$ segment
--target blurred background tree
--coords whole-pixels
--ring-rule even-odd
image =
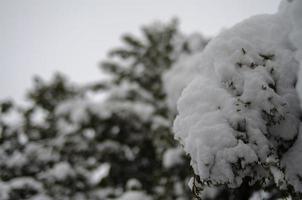
[[[128,34],[122,37],[124,46],[110,51],[108,59],[101,64],[101,71],[107,74],[107,78],[98,82],[82,85],[78,85],[68,81],[62,74],[56,74],[49,82],[36,77],[33,88],[28,92],[28,98],[31,103],[27,106],[20,106],[10,101],[2,101],[0,107],[1,111],[0,120],[0,199],[7,200],[29,199],[34,200],[71,199],[75,200],[88,199],[96,200],[115,199],[138,199],[179,200],[192,199],[191,193],[188,189],[187,184],[192,172],[185,166],[189,166],[188,160],[181,149],[177,147],[171,132],[172,122],[175,115],[175,110],[168,106],[163,80],[163,76],[177,60],[182,55],[189,55],[193,53],[202,51],[207,42],[201,35],[187,36],[181,33],[178,29],[176,19],[166,24],[157,22],[142,28],[142,37],[138,37]]]

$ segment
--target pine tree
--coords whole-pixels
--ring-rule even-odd
[[[188,179],[192,173],[190,168],[184,167],[189,164],[187,159],[174,141],[171,128],[172,120],[175,114],[167,105],[162,76],[170,68],[180,54],[184,53],[189,54],[190,48],[186,37],[181,35],[177,29],[177,23],[174,21],[166,25],[158,23],[143,28],[143,38],[127,35],[123,36],[124,47],[116,49],[110,52],[110,58],[101,64],[101,69],[108,74],[108,79],[85,85],[79,85],[69,82],[63,75],[57,74],[49,82],[36,77],[34,87],[28,92],[29,106],[20,106],[8,101],[2,101],[1,107],[0,125],[1,129],[0,144],[0,199],[6,200],[29,199],[73,199],[77,200],[86,199],[98,200],[113,199],[121,199],[132,196],[143,199],[151,198],[160,200],[179,199],[191,199],[191,193],[187,186]],[[174,42],[178,38],[178,43]]]
[[[191,180],[190,184],[197,199],[206,199],[208,188],[216,190],[215,194],[208,199],[249,199],[261,193],[260,199],[301,199],[302,190],[301,167],[301,112],[300,101],[296,89],[298,67],[301,62],[300,50],[301,38],[298,33],[301,29],[301,14],[302,6],[301,1],[283,1],[277,14],[265,15],[252,17],[221,33],[209,43],[201,56],[189,61],[197,65],[199,73],[191,83],[184,89],[178,102],[178,109],[179,113],[174,122],[175,136],[190,156],[195,175]]]

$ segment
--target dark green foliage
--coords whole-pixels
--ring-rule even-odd
[[[59,74],[56,74],[53,79],[52,83],[49,85],[45,84],[43,80],[41,78],[37,77],[33,80],[35,81],[34,89],[28,93],[28,95],[29,99],[33,101],[36,105],[41,107],[46,110],[51,111],[61,102],[73,96],[77,92],[75,92],[73,87],[68,85],[66,85],[65,77]]]

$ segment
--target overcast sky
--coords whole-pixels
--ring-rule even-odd
[[[19,101],[22,99],[26,89],[30,88],[33,75],[38,75],[48,79],[56,70],[65,73],[73,81],[82,83],[99,79],[101,75],[97,65],[105,56],[108,50],[120,44],[120,35],[127,32],[139,34],[139,27],[154,20],[160,20],[167,21],[176,15],[181,21],[180,27],[183,32],[190,33],[198,31],[207,36],[214,36],[223,28],[227,28],[252,15],[263,13],[273,13],[277,11],[280,0],[0,0],[0,99],[11,97]]]

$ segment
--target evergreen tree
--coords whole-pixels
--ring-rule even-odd
[[[190,54],[192,50],[188,44],[190,38],[181,35],[177,29],[177,23],[174,21],[166,25],[158,23],[143,28],[143,39],[128,34],[123,37],[125,47],[116,49],[110,52],[110,58],[100,66],[104,72],[108,73],[108,79],[100,82],[80,86],[70,82],[63,76],[59,74],[55,75],[48,83],[37,77],[34,87],[28,93],[30,105],[22,107],[8,101],[2,101],[1,106],[0,125],[1,129],[0,142],[0,199],[7,200],[32,199],[73,199],[77,200],[86,199],[98,200],[131,198],[167,200],[171,199],[191,199],[191,193],[186,185],[191,174],[190,168],[184,167],[189,164],[183,153],[174,142],[171,127],[175,113],[167,106],[166,95],[162,79],[163,74],[170,68],[180,54]]]
[[[301,62],[301,18],[302,5],[301,1],[282,1],[279,12],[275,14],[255,16],[248,19],[223,32],[211,41],[201,55],[189,61],[197,66],[199,73],[192,82],[187,85],[178,101],[178,109],[179,113],[174,122],[175,135],[191,158],[191,163],[195,175],[191,180],[190,184],[197,199],[213,198],[218,199],[301,199],[302,195],[301,147],[301,111],[300,102],[296,88],[298,67]],[[215,194],[211,197],[206,193],[209,188],[216,190]]]

